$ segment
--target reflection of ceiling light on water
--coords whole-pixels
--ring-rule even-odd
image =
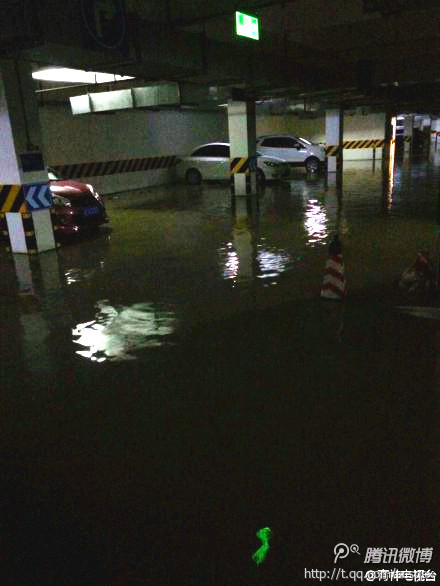
[[[164,342],[164,336],[170,335],[175,329],[176,321],[174,313],[160,309],[150,303],[140,303],[127,307],[115,308],[103,300],[97,303],[98,311],[96,319],[85,323],[79,324],[72,330],[73,341],[84,348],[76,353],[98,363],[107,360],[128,360],[136,357],[129,353],[142,348],[161,346]]]
[[[273,248],[271,249],[258,244],[256,254],[256,259],[259,270],[258,278],[272,278],[287,270],[292,261],[291,257],[287,252]],[[221,256],[220,261],[224,279],[229,279],[235,281],[240,278],[240,280],[245,281],[251,278],[253,272],[250,267],[248,272],[240,274],[240,264],[243,259],[240,258],[240,251],[235,249],[231,242],[219,250]],[[245,260],[247,264],[252,264],[252,258],[253,254],[249,257],[249,251],[245,249]]]
[[[392,117],[391,122],[392,130],[392,134],[390,142],[389,151],[388,174],[388,186],[386,195],[387,207],[389,211],[392,207],[393,199],[394,177],[395,146],[396,128],[396,117]]]
[[[86,270],[80,269],[70,269],[65,272],[65,277],[67,285],[72,285],[72,284],[81,282],[90,278],[96,273],[96,269],[90,269]]]
[[[222,258],[221,262],[223,266],[223,278],[228,279],[236,279],[239,271],[239,258],[237,252],[235,251],[231,242],[228,242],[226,246],[220,249],[220,253]]]
[[[290,255],[285,251],[261,249],[257,251],[257,260],[261,273],[258,278],[270,278],[278,276],[286,270],[291,260]]]
[[[327,217],[325,208],[319,204],[318,200],[310,199],[307,204],[305,215],[305,226],[308,236],[308,243],[310,244],[323,243],[326,239],[328,234],[327,227]]]

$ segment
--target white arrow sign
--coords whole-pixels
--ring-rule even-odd
[[[52,198],[50,190],[49,185],[45,183],[46,184],[29,185],[25,186],[25,197],[27,205],[33,210],[44,209],[52,207]]]

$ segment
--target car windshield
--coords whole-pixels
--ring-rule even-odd
[[[300,137],[300,140],[306,144],[308,145],[312,145],[312,143],[308,140],[302,137]]]

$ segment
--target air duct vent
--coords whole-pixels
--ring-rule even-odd
[[[71,108],[74,115],[96,112],[107,112],[125,109],[148,108],[155,108],[176,106],[180,104],[180,98],[179,87],[177,83],[172,83],[168,84],[158,84],[142,87],[137,87],[129,89],[104,92],[97,92],[84,95],[76,96],[70,98]]]

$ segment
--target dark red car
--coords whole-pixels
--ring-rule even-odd
[[[70,236],[88,230],[95,230],[101,225],[109,222],[106,212],[103,200],[90,184],[85,184],[74,180],[61,178],[54,170],[49,168],[48,170],[50,186],[54,205],[53,212],[54,227],[58,236]]]
[[[61,178],[53,169],[49,168],[48,171],[50,187],[53,199],[53,218],[55,237],[57,241],[85,232],[97,231],[99,226],[109,222],[103,200],[91,185],[68,179]],[[6,218],[0,216],[0,243],[8,243]]]

